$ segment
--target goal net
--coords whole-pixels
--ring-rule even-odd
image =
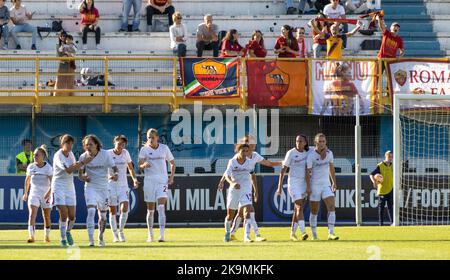
[[[394,101],[394,156],[394,225],[446,225],[450,224],[450,139],[450,96],[419,95],[397,94]]]

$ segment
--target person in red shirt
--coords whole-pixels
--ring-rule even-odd
[[[264,41],[262,32],[259,30],[255,30],[252,34],[251,39],[246,47],[248,51],[249,57],[257,57],[262,58],[266,57],[267,53],[267,51],[264,45]]]
[[[294,58],[298,56],[299,56],[299,47],[297,39],[294,37],[292,28],[288,25],[284,25],[281,30],[281,36],[279,36],[276,42],[274,49],[275,54],[278,54],[279,59],[280,58]]]
[[[390,30],[389,31],[383,23],[382,20],[379,16],[378,19],[379,26],[382,31],[382,43],[378,54],[378,58],[397,58],[397,50],[399,50],[400,57],[404,55],[404,47],[403,40],[398,34],[400,27],[399,23],[395,22],[391,24]],[[385,65],[383,62],[382,68],[383,73],[385,69]]]
[[[168,16],[169,26],[173,26],[173,14],[175,13],[175,9],[173,5],[172,4],[172,0],[148,0],[148,5],[146,6],[147,16],[147,27],[148,31],[151,31],[152,21],[153,15],[156,14],[167,14]]]
[[[79,7],[79,9],[81,16],[81,21],[80,28],[81,26],[82,36],[83,50],[87,50],[87,36],[88,32],[95,32],[96,48],[100,50],[100,42],[101,30],[98,24],[99,14],[98,10],[94,7],[94,0],[83,0]]]
[[[238,42],[238,37],[239,37],[238,33],[236,29],[232,29],[227,32],[227,33],[223,40],[222,39],[222,44],[220,57],[232,57],[243,56],[244,54],[243,48]]]

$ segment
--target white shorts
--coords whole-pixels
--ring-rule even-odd
[[[53,206],[63,205],[66,206],[76,206],[76,193],[74,188],[70,188],[64,187],[65,188],[58,187],[54,187],[56,188],[52,188],[52,200],[51,202]]]
[[[332,196],[334,197],[334,192],[333,194],[331,186],[314,186],[313,184],[310,197],[310,201],[318,202],[319,201]]]
[[[297,201],[298,200],[306,198],[307,195],[306,190],[306,181],[302,179],[293,178],[293,179],[288,180],[288,192],[293,202]]]
[[[129,202],[129,188],[127,187],[123,187],[115,188],[117,187],[113,187],[109,189],[109,206],[117,206],[120,204],[124,202]]]
[[[240,193],[240,189],[230,188],[228,189],[227,198],[227,209],[237,210],[239,205]]]
[[[44,199],[44,195],[32,194],[28,197],[28,204],[33,206],[45,208],[50,208],[52,207],[51,202],[51,197],[47,200]]]
[[[86,206],[91,205],[95,205],[98,209],[102,211],[107,210],[108,204],[109,193],[108,189],[99,189],[90,187],[86,188],[85,186],[85,192],[84,192],[86,204]]]
[[[164,184],[152,181],[150,178],[145,178],[144,181],[144,189],[143,187],[144,193],[144,201],[148,203],[155,203],[158,199],[162,198],[166,198],[168,197],[167,192],[168,187],[167,183],[164,183]]]
[[[252,191],[245,191],[245,190],[240,193],[239,204],[239,208],[249,205],[252,205]]]

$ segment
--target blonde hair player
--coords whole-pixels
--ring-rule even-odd
[[[157,212],[158,210],[158,220],[160,231],[160,235],[158,242],[165,242],[165,226],[166,222],[165,207],[168,195],[167,194],[168,187],[173,184],[174,179],[175,167],[174,158],[168,146],[158,142],[159,140],[159,135],[156,129],[150,128],[147,132],[147,141],[140,151],[138,165],[140,169],[144,170],[144,200],[147,205],[147,214],[146,218],[148,230],[148,235],[147,242],[154,242],[154,237],[153,232],[154,214],[156,203],[158,203]],[[166,161],[169,162],[171,171],[169,178],[168,177],[167,166]]]
[[[83,162],[77,162],[73,153],[72,150],[74,143],[74,139],[70,134],[65,134],[60,137],[60,149],[55,154],[53,158],[53,176],[51,184],[52,205],[56,206],[59,212],[59,225],[61,237],[61,246],[64,247],[73,245],[74,242],[71,234],[71,230],[75,222],[76,196],[74,183],[73,172],[81,168],[85,164],[91,160],[91,158],[85,158]],[[47,191],[46,197],[51,194]]]
[[[51,226],[51,219],[50,221],[51,208],[49,190],[51,190],[51,181],[53,173],[52,166],[45,161],[47,155],[46,146],[42,145],[34,150],[34,162],[27,166],[24,190],[23,201],[28,202],[29,217],[28,224],[28,229],[29,237],[27,242],[32,244],[35,240],[35,227],[36,219],[39,207],[41,207],[45,231],[44,242],[51,242],[49,237]]]
[[[283,180],[287,170],[289,167],[288,184],[288,192],[295,204],[292,220],[290,239],[293,241],[299,241],[295,233],[299,226],[302,235],[300,239],[305,240],[309,237],[305,230],[305,222],[303,212],[304,206],[306,202],[306,197],[311,194],[311,189],[310,185],[307,185],[305,177],[306,171],[306,164],[309,151],[308,142],[306,136],[301,134],[296,137],[295,147],[288,151],[283,162],[283,167],[280,173],[277,192],[278,197],[282,195]]]
[[[314,138],[315,150],[310,152],[307,158],[307,165],[306,180],[307,188],[311,188],[310,203],[310,218],[309,220],[312,232],[312,240],[318,240],[317,231],[317,216],[319,208],[319,204],[321,199],[323,200],[327,208],[328,214],[328,240],[337,240],[340,238],[334,234],[334,229],[336,217],[335,210],[335,202],[336,180],[333,160],[333,155],[332,151],[328,149],[325,134],[319,133]]]
[[[127,168],[132,178],[134,189],[139,188],[139,183],[136,176],[130,154],[125,148],[128,141],[125,135],[118,135],[113,139],[114,148],[107,151],[112,157],[116,167],[118,168],[118,181],[113,180],[114,173],[112,169],[109,169],[109,179],[108,183],[109,191],[109,219],[113,237],[113,242],[125,242],[125,237],[123,231],[128,217],[129,205],[129,190],[127,178]],[[119,205],[121,208],[119,220],[119,230],[117,227],[116,213]]]
[[[253,170],[251,174],[253,190],[253,201],[257,204],[258,193],[258,189],[256,175],[254,171],[255,167],[257,163],[270,167],[278,166],[281,165],[281,162],[274,162],[264,159],[259,153],[255,152],[256,146],[256,140],[254,136],[250,135],[246,135],[246,136],[239,140],[238,143],[245,143],[249,145],[250,151],[250,156],[248,157],[252,162],[253,166]],[[230,209],[230,215],[227,215],[226,224],[229,218],[233,219],[230,232],[230,241],[236,241],[237,239],[235,235],[240,225],[243,218],[243,208],[239,206],[237,215],[233,214],[237,209]],[[267,240],[261,236],[259,230],[255,217],[255,210],[253,204],[249,206],[250,212],[250,219],[251,227],[255,234],[255,241],[259,242]],[[238,189],[230,188],[228,192],[229,197],[228,197],[227,201],[229,201],[228,205],[237,208],[238,206],[239,195],[240,191]],[[223,184],[225,180],[224,175],[219,183],[219,190],[223,190]]]
[[[102,144],[96,135],[91,134],[84,137],[82,141],[85,152],[80,156],[79,160],[83,163],[86,159],[90,159],[88,163],[85,164],[84,168],[79,170],[79,179],[85,183],[85,187],[84,192],[87,209],[87,215],[86,222],[90,247],[94,246],[95,214],[97,208],[99,217],[98,224],[99,231],[98,236],[98,246],[104,247],[105,243],[103,239],[103,235],[105,230],[107,220],[106,216],[107,214],[109,193],[108,186],[108,178],[113,181],[118,181],[118,170],[111,155],[106,150],[102,149]],[[112,169],[113,175],[109,176],[109,169]]]

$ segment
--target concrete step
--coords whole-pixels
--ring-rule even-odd
[[[441,50],[420,50],[416,49],[410,50],[406,49],[405,52],[405,56],[410,57],[440,57],[445,56],[446,52]]]
[[[405,50],[440,50],[440,46],[439,42],[435,41],[419,41],[413,40],[415,41],[404,41],[404,44]]]
[[[406,22],[398,21],[401,27],[400,30],[408,32],[433,32],[433,26],[431,22],[424,23],[420,23]],[[393,21],[386,20],[386,26],[390,26],[391,25]]]
[[[413,4],[405,6],[405,4],[400,4],[402,3],[396,4],[383,4],[382,2],[382,8],[385,12],[386,15],[394,15],[392,14],[399,15],[403,15],[407,14],[412,15],[427,15],[427,11],[425,6],[423,5]]]

